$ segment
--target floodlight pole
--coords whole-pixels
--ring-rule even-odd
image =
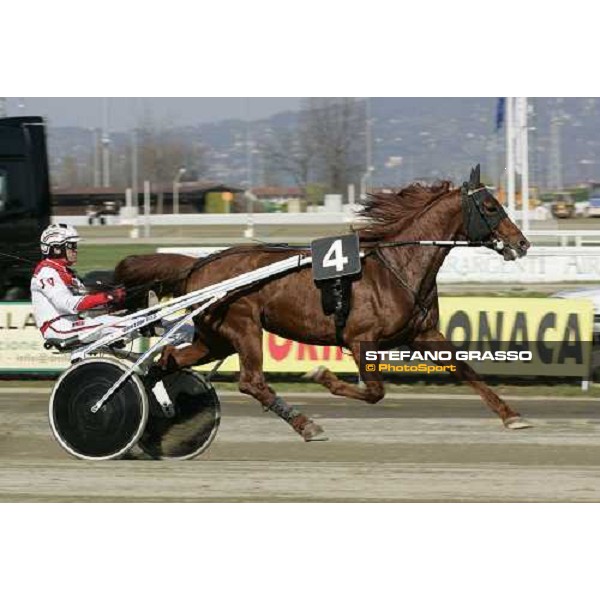
[[[103,187],[106,188],[110,187],[110,158],[109,151],[110,139],[108,130],[109,126],[108,122],[109,120],[108,111],[109,113],[108,98],[103,98],[103,131],[101,140],[102,142],[102,154],[103,176]]]
[[[173,184],[173,214],[179,214],[179,194],[180,182],[181,178],[186,171],[186,168],[180,167],[174,179]]]
[[[144,237],[148,238],[150,235],[150,224],[151,202],[151,192],[150,183],[147,179],[144,183]]]
[[[510,217],[513,221],[515,217],[515,169],[514,144],[515,140],[514,129],[514,98],[506,97],[506,181],[507,203],[507,209]]]
[[[522,162],[521,183],[522,215],[522,229],[525,236],[529,231],[529,171],[528,148],[528,106],[527,97],[516,100],[520,103],[519,112],[520,118],[518,135],[519,135]]]

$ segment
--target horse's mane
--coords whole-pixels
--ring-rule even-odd
[[[367,224],[356,228],[361,241],[375,241],[385,239],[406,229],[408,225],[418,218],[418,216],[439,199],[454,190],[450,181],[442,181],[431,185],[416,183],[411,184],[395,192],[387,193],[369,194],[366,200],[361,202],[363,208],[359,211],[358,216],[367,220]]]
[[[366,200],[362,202],[362,208],[358,215],[368,220],[365,226],[357,229],[360,241],[375,241],[387,238],[401,231],[421,213],[438,200],[454,189],[450,181],[442,181],[431,185],[416,183],[407,186],[396,192],[388,193],[370,194]],[[274,244],[264,243],[260,244],[248,244],[236,246],[197,259],[189,273],[202,268],[210,263],[232,255],[255,253],[257,250],[271,252],[278,252],[291,251],[308,253],[310,249]]]

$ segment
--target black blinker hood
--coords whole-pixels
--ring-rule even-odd
[[[467,237],[470,241],[485,241],[491,237],[499,224],[507,215],[503,207],[498,203],[498,208],[496,212],[492,213],[486,213],[483,203],[487,197],[492,198],[494,202],[497,202],[485,187],[480,183],[480,166],[478,165],[471,171],[470,180],[464,183],[461,189],[461,197],[464,223]]]

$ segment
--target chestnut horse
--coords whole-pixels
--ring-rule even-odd
[[[352,307],[343,332],[343,343],[359,366],[359,344],[363,341],[375,342],[380,349],[407,345],[416,350],[449,350],[451,346],[438,329],[439,314],[436,277],[450,247],[400,246],[402,241],[415,240],[497,241],[496,251],[509,261],[524,256],[530,244],[490,192],[479,182],[479,165],[462,188],[453,188],[448,181],[430,186],[413,184],[395,193],[370,195],[360,212],[366,223],[357,231],[364,253],[361,276],[351,283]],[[334,318],[323,313],[320,294],[313,280],[311,269],[306,267],[271,278],[235,292],[195,321],[196,332],[193,344],[179,349],[167,347],[158,362],[166,371],[206,363],[238,353],[240,362],[239,389],[282,418],[307,441],[326,439],[322,427],[289,405],[267,384],[263,370],[263,330],[306,344],[337,346]],[[127,287],[145,285],[163,292],[183,293],[196,290],[309,250],[242,244],[199,260],[178,255],[131,256],[120,262],[115,271],[115,281]],[[321,367],[310,375],[335,395],[354,398],[373,404],[384,398],[384,384],[377,373],[361,386],[342,381],[327,368]],[[455,362],[457,379],[468,382],[510,430],[531,426],[480,380],[472,368],[464,362]]]

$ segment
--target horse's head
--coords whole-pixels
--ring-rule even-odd
[[[510,220],[503,207],[498,201],[480,181],[480,167],[478,164],[471,172],[469,183],[465,182],[462,187],[462,206],[464,225],[468,241],[496,242],[495,250],[507,261],[525,256],[530,244],[518,227]]]

